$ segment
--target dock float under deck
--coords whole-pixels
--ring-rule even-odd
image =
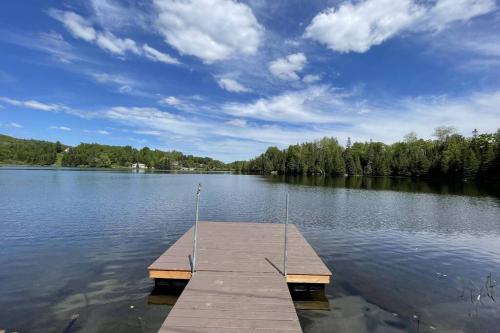
[[[161,280],[190,280],[160,329],[162,333],[185,332],[286,332],[290,333],[302,332],[287,283],[316,284],[328,284],[332,274],[294,225],[288,225],[288,244],[287,277],[283,277],[284,259],[284,228],[283,224],[218,222],[199,222],[197,234],[196,271],[192,275],[191,268],[193,245],[193,227],[188,231],[148,268],[150,278]]]

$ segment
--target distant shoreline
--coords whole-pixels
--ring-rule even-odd
[[[39,165],[31,164],[15,163],[17,164],[9,163],[0,163],[0,168],[11,169],[26,169],[49,170],[75,170],[102,171],[128,171],[141,173],[155,173],[153,172],[173,173],[236,173],[231,170],[205,170],[201,169],[189,170],[180,170],[176,169],[166,170],[161,169],[149,168],[138,169],[130,167],[89,167],[85,166],[73,167],[69,167],[53,165]]]
[[[170,170],[151,168],[146,168],[138,169],[130,167],[90,167],[86,166],[70,167],[51,165],[43,165],[25,164],[19,163],[15,164],[11,163],[0,163],[0,168],[11,169],[63,170],[100,171],[127,171],[139,173],[168,173],[191,174],[189,173],[222,174],[247,175],[294,179],[299,178],[308,178],[312,179],[329,178],[335,179],[344,178],[358,178],[381,179],[386,179],[417,180],[458,184],[464,183],[479,184],[485,183],[480,180],[463,180],[434,177],[414,176],[388,175],[384,176],[378,175],[352,175],[306,174],[288,175],[290,174],[269,174],[253,172],[246,172],[235,170],[208,170],[200,169],[190,170],[170,169]]]

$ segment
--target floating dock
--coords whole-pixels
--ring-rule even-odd
[[[192,273],[194,227],[190,229],[149,267],[149,277],[158,281],[169,280],[190,280],[160,329],[161,333],[188,332],[266,332],[302,332],[287,283],[314,284],[328,284],[332,274],[294,225],[288,225],[286,278],[284,274],[284,249],[285,229],[283,224],[218,222],[198,222],[195,272]]]

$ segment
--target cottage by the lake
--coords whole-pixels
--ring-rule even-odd
[[[145,164],[141,163],[133,163],[131,167],[137,169],[145,169],[148,167]]]

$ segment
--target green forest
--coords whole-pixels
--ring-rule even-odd
[[[74,148],[64,145],[59,142],[53,143],[45,141],[18,139],[0,134],[0,164],[23,164],[47,166],[52,165],[67,167],[90,167],[94,168],[129,167],[134,163],[144,163],[147,167],[163,170],[172,170],[185,168],[201,170],[221,170],[225,168],[225,163],[206,157],[198,157],[175,151],[166,152],[158,150],[152,150],[147,147],[137,149],[130,146],[114,146],[82,143]]]
[[[186,155],[180,152],[153,150],[147,147],[137,149],[130,146],[115,146],[82,143],[74,148],[62,144],[35,140],[26,140],[0,135],[0,164],[11,164],[52,165],[68,167],[87,167],[98,168],[129,167],[134,163],[144,163],[147,167],[162,170],[194,169],[199,170],[230,170],[243,173],[294,175],[329,175],[334,176],[347,175],[388,176],[440,178],[463,180],[500,180],[500,129],[495,133],[479,133],[475,130],[469,138],[458,134],[452,127],[440,127],[435,129],[434,140],[419,139],[414,132],[406,135],[404,140],[391,144],[385,144],[381,142],[351,142],[350,137],[344,147],[334,138],[324,138],[318,141],[292,145],[285,149],[270,146],[266,152],[255,158],[248,161],[237,161],[227,164],[211,158]]]
[[[64,147],[63,145],[45,141],[33,140],[23,140],[0,134],[0,163],[5,164],[18,164],[41,165],[50,165],[55,164],[57,157],[57,152],[62,151]]]
[[[230,168],[242,172],[267,174],[272,173],[291,175],[346,175],[391,176],[441,178],[466,180],[481,179],[500,179],[500,130],[493,134],[480,134],[475,130],[470,137],[465,137],[456,133],[452,127],[440,127],[435,129],[435,140],[425,140],[417,138],[415,133],[407,134],[403,141],[388,145],[381,142],[351,142],[349,137],[344,149],[335,138],[324,138],[318,141],[294,145],[283,150],[273,147],[268,148],[266,152],[249,161],[238,161],[230,164]]]

